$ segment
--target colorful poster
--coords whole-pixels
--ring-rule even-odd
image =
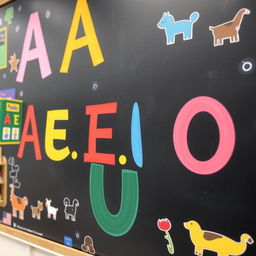
[[[19,144],[21,136],[22,118],[22,116],[23,104],[21,100],[16,100],[6,99],[2,98],[1,100],[0,98],[0,144]]]
[[[16,90],[17,89],[14,88],[10,89],[0,90],[0,98],[4,98],[15,99]]]

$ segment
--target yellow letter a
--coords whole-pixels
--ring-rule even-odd
[[[60,71],[62,73],[67,73],[69,70],[70,61],[74,50],[76,50],[88,45],[89,50],[92,60],[93,66],[96,66],[105,61],[104,60],[94,27],[89,8],[86,0],[77,0],[77,3],[71,27],[68,38],[64,55]],[[82,24],[86,35],[77,39],[76,38],[79,27],[80,18],[82,20]]]

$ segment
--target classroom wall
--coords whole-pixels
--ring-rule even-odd
[[[200,226],[207,236],[206,240],[218,233],[224,239],[217,239],[221,245],[216,245],[214,240],[199,247],[205,256],[231,255],[256,256],[256,246],[252,242],[256,240],[255,196],[256,114],[256,86],[255,82],[256,66],[256,1],[248,0],[222,1],[188,0],[30,0],[16,0],[0,9],[0,94],[23,102],[23,118],[17,118],[19,107],[11,104],[4,108],[0,106],[0,141],[21,140],[20,144],[3,145],[3,152],[8,164],[7,180],[2,187],[7,189],[5,205],[0,210],[0,230],[52,249],[61,246],[59,252],[66,256],[85,256],[85,251],[100,256],[166,256],[173,253],[177,256],[192,256],[201,239],[194,240],[194,233],[199,236]],[[33,249],[26,245],[18,243],[14,256],[29,255]],[[32,211],[40,202],[44,207],[36,217]],[[225,32],[218,37],[212,30],[220,26]],[[16,247],[16,242],[8,240],[6,249]],[[3,253],[0,246],[0,256],[10,256],[10,252]],[[237,242],[244,233],[248,234],[242,242]],[[172,31],[172,19],[178,22]],[[16,127],[22,121],[23,129]],[[21,197],[22,207],[17,203]],[[235,23],[234,17],[241,17]],[[236,254],[232,248],[238,248]]]
[[[3,256],[7,256],[5,255],[12,256],[18,256],[16,255],[23,256],[49,256],[58,255],[60,254],[46,252],[44,249],[40,249],[30,245],[30,244],[21,241],[17,241],[16,239],[9,237],[5,237],[7,236],[0,233],[0,255]]]

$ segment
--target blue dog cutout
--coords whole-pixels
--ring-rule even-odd
[[[179,34],[183,34],[183,40],[191,40],[193,37],[193,24],[198,20],[200,16],[198,12],[194,12],[190,15],[190,19],[189,20],[185,20],[175,21],[174,17],[168,12],[164,12],[162,17],[158,24],[157,25],[159,29],[164,29],[165,31],[166,37],[166,41],[167,45],[175,44],[175,36]]]

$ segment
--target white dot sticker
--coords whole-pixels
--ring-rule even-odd
[[[51,14],[51,12],[49,8],[46,12],[45,16],[47,17],[45,18],[50,18]]]
[[[246,58],[242,60],[241,60],[238,65],[238,70],[241,74],[246,75],[248,75],[252,73],[256,70],[256,61],[252,58]]]
[[[247,61],[243,63],[242,68],[244,72],[250,72],[252,70],[253,66],[253,64],[251,62]]]

